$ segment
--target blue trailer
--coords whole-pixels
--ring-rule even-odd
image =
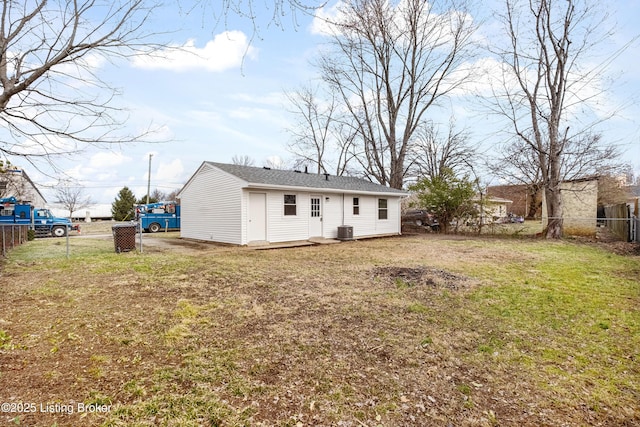
[[[14,197],[0,198],[0,224],[29,225],[31,229],[35,231],[37,237],[62,237],[66,236],[69,230],[74,230],[79,231],[79,226],[72,224],[71,219],[54,217],[48,209],[38,208],[34,208],[29,202],[20,202]]]
[[[173,201],[164,201],[160,202],[136,206],[136,218],[140,226],[144,231],[154,233],[162,230],[167,231],[180,229],[180,205]]]

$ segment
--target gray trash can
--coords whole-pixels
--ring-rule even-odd
[[[135,249],[136,239],[136,224],[116,224],[112,226],[113,237],[114,239],[114,247],[116,253],[127,252]]]

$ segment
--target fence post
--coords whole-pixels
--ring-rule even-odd
[[[22,225],[12,225],[0,224],[0,238],[2,249],[1,256],[6,257],[9,249],[13,249],[17,246],[24,244],[28,241],[28,226]],[[9,233],[8,227],[12,228],[11,229],[11,233]],[[12,238],[10,242],[8,242],[8,238]],[[16,237],[16,227],[18,232]]]

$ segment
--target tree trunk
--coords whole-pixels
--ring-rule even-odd
[[[562,220],[563,211],[562,200],[558,183],[557,185],[550,186],[545,189],[546,202],[548,222],[546,230],[544,232],[546,238],[560,239],[563,234],[563,218]]]
[[[527,191],[528,205],[528,211],[525,216],[529,219],[535,219],[538,211],[538,194],[541,189],[539,185],[534,185],[532,186],[528,186],[526,190]]]
[[[397,189],[402,189],[404,181],[404,158],[391,162],[389,181],[389,187]]]

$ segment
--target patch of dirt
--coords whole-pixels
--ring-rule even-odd
[[[443,269],[422,266],[420,267],[376,267],[373,271],[373,277],[389,281],[393,283],[402,283],[409,286],[427,286],[457,290],[467,287],[472,283],[471,279],[463,275],[452,273]]]

